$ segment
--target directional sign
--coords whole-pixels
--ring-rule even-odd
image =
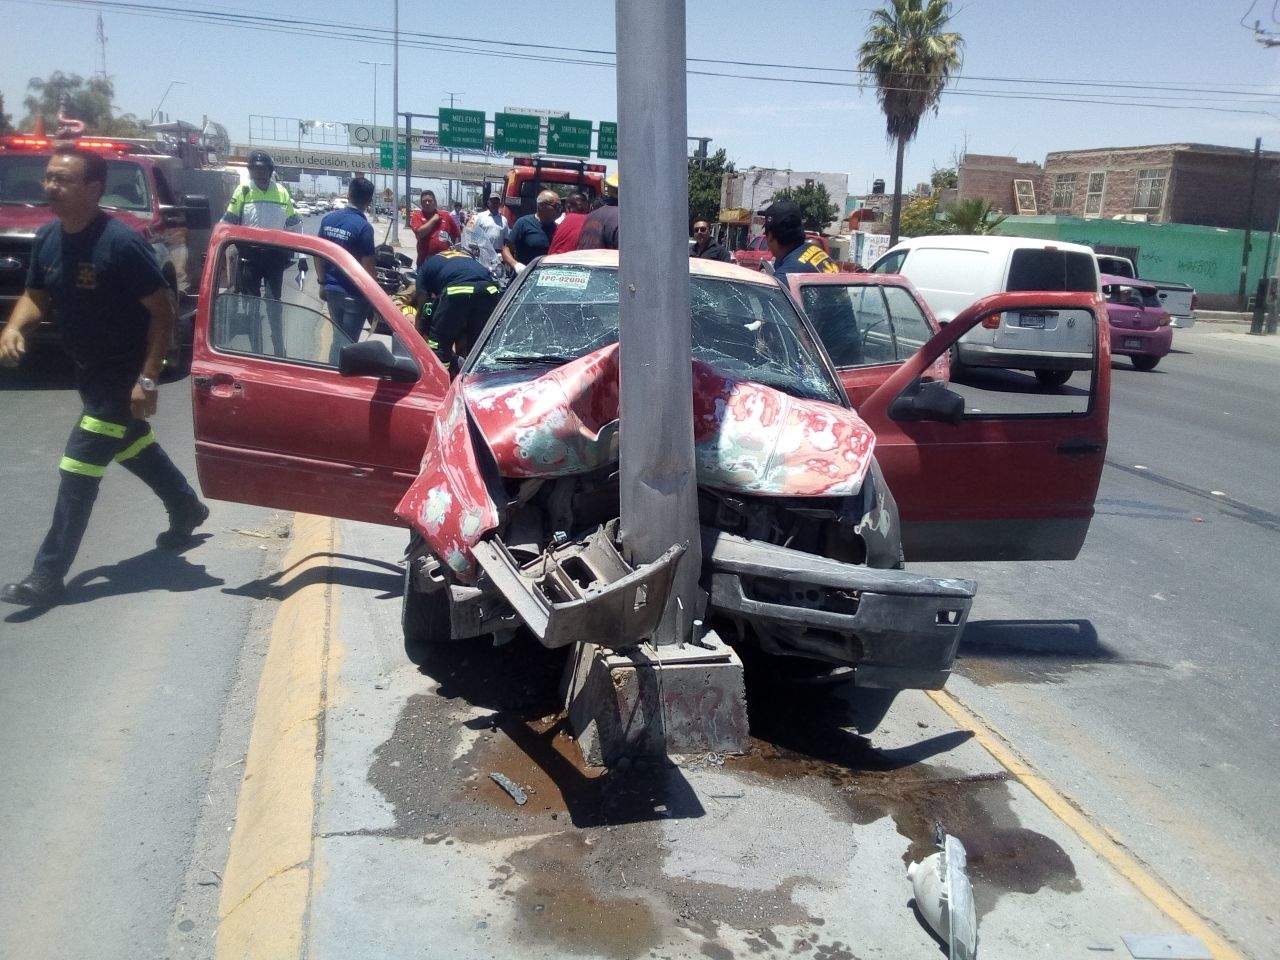
[[[547,149],[548,153],[568,156],[589,157],[591,153],[591,137],[592,123],[588,119],[548,118]]]
[[[383,141],[379,146],[379,167],[385,169],[393,169],[392,154],[392,143]],[[397,166],[401,169],[406,169],[408,153],[403,144],[396,144],[396,152]]]
[[[438,112],[439,144],[444,147],[474,149],[483,150],[485,146],[485,113],[481,111],[447,108],[440,108]]]
[[[500,152],[512,153],[527,152],[536,152],[539,147],[540,119],[536,116],[500,112],[495,114],[494,149]]]
[[[601,121],[599,125],[596,154],[600,159],[617,159],[617,123]]]

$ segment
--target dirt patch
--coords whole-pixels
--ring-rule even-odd
[[[1043,621],[985,620],[968,623],[957,657],[956,670],[968,679],[983,686],[1011,683],[1035,684],[1058,683],[1079,672],[1091,672],[1103,666],[1140,667],[1154,669],[1168,669],[1168,664],[1124,658],[1101,641],[1091,622],[1086,620],[1047,620]]]

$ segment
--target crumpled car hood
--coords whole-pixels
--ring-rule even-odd
[[[418,476],[396,509],[395,514],[420,533],[437,557],[464,581],[472,579],[476,569],[470,547],[500,523],[499,509],[485,483],[479,458],[492,458],[500,475],[510,478],[554,478],[589,472],[618,460],[619,396],[618,345],[614,344],[531,378],[528,367],[512,374],[467,375],[454,381],[441,404]],[[729,491],[795,497],[852,495],[860,489],[874,451],[875,434],[853,411],[819,401],[799,399],[762,384],[728,378],[696,360],[693,365],[695,457],[699,484]]]

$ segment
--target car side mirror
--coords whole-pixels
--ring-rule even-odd
[[[185,222],[187,229],[200,230],[210,229],[212,222],[208,197],[199,195],[183,195],[181,209]]]
[[[896,421],[935,421],[957,424],[961,421],[965,408],[964,397],[950,390],[943,381],[923,381],[918,379],[892,402],[889,409],[889,417]]]
[[[419,379],[420,371],[412,358],[394,356],[384,343],[379,340],[370,339],[343,347],[339,355],[339,373],[343,376],[374,376],[398,382],[414,382]]]

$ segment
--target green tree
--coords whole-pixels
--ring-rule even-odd
[[[943,221],[949,233],[969,235],[984,235],[993,233],[1007,218],[1002,215],[997,215],[988,200],[977,198],[960,201],[947,209],[943,215]]]
[[[935,196],[908,198],[901,212],[900,225],[900,236],[909,237],[935,235],[950,232],[943,223],[936,219],[938,202]]]
[[[890,0],[889,4],[872,12],[866,38],[859,50],[858,68],[869,74],[876,84],[878,99],[886,119],[886,134],[896,145],[895,176],[889,241],[895,244],[900,232],[903,166],[906,146],[916,135],[923,115],[930,109],[935,111],[948,78],[960,68],[963,39],[958,33],[945,30],[953,15],[949,0]]]
[[[713,225],[718,219],[724,174],[734,172],[734,164],[727,160],[725,150],[721,149],[706,158],[689,157],[688,165],[689,191],[688,195],[690,228],[696,220],[705,220]]]
[[[4,111],[4,101],[3,94],[0,94],[0,136],[14,132],[10,116]]]
[[[826,187],[819,182],[802,186],[785,188],[776,192],[770,201],[789,200],[800,206],[804,228],[808,230],[821,232],[840,215],[840,209],[832,202]]]
[[[935,191],[945,189],[952,189],[958,187],[958,175],[955,168],[934,168],[931,175],[931,185]]]
[[[32,78],[28,84],[28,95],[23,102],[27,112],[22,125],[27,129],[33,128],[37,116],[42,117],[46,130],[52,134],[58,127],[59,102],[66,98],[68,117],[85,122],[85,133],[115,136],[145,136],[145,128],[140,120],[131,114],[114,115],[113,108],[114,87],[108,78],[97,76],[86,79],[78,75],[56,71],[47,78]]]

